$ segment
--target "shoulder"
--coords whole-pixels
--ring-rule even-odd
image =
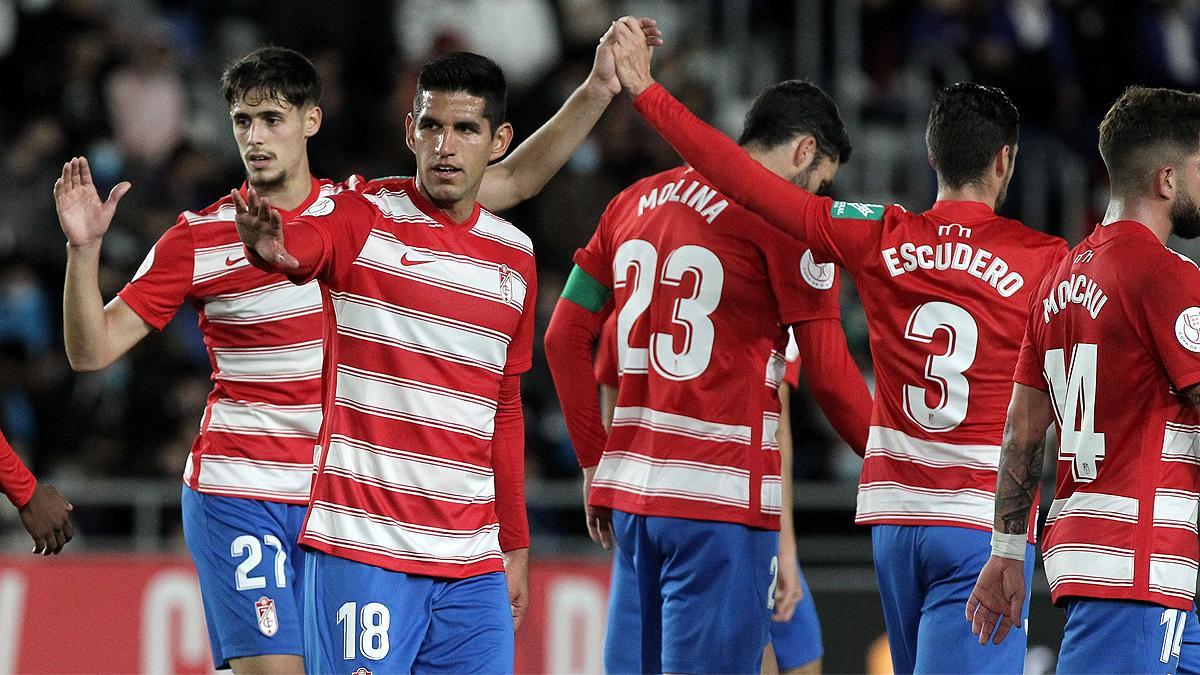
[[[471,231],[474,235],[493,241],[517,250],[530,256],[534,255],[533,243],[530,237],[525,233],[508,221],[492,213],[481,206],[478,219]]]
[[[354,189],[364,193],[384,191],[392,191],[403,190],[412,180],[412,176],[391,176],[379,177],[367,180],[361,177],[356,175],[361,181]]]
[[[232,199],[228,194],[200,210],[181,212],[176,221],[176,225],[185,225],[193,227],[218,223],[233,223],[236,210]]]

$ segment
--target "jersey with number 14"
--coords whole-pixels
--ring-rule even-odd
[[[1044,543],[1045,565],[1054,601],[1073,596],[1153,602],[1176,609],[1191,610],[1197,579],[1197,507],[1200,493],[1200,417],[1189,401],[1178,393],[1200,383],[1200,271],[1193,262],[1165,248],[1146,226],[1130,220],[1098,227],[1044,281],[1036,297],[1015,377],[1016,382],[1050,392],[1060,439],[1056,493],[1047,521]]]
[[[584,272],[615,292],[617,358],[621,377],[610,437],[596,470],[590,502],[635,514],[723,521],[770,529],[779,528],[780,498],[779,453],[774,439],[780,415],[776,390],[783,374],[787,324],[839,316],[833,266],[814,265],[804,246],[725,198],[689,167],[680,167],[638,181],[612,200],[589,244],[575,254],[575,262]]]
[[[843,265],[855,278],[869,322],[876,383],[875,404],[860,483],[856,522],[865,524],[946,525],[991,530],[1000,443],[1012,385],[1011,378],[1036,284],[1067,251],[1065,242],[999,216],[983,203],[942,200],[924,213],[910,213],[901,208],[813,199],[805,219],[814,256]]]

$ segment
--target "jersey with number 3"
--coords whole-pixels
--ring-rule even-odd
[[[780,498],[779,454],[774,439],[780,413],[776,391],[783,373],[786,326],[799,321],[839,316],[833,266],[814,264],[805,247],[717,193],[705,179],[686,166],[639,180],[612,200],[590,242],[576,253],[575,264],[615,293],[617,359],[621,376],[611,433],[594,478],[591,503],[635,514],[731,522],[771,529],[779,528]]]
[[[1067,250],[1065,242],[999,216],[984,203],[942,200],[924,213],[910,213],[899,207],[813,199],[805,220],[814,256],[844,266],[855,278],[869,324],[876,385],[875,404],[859,488],[856,522],[864,524],[945,525],[991,530],[997,467],[1012,378],[1034,288]]]
[[[1200,269],[1191,261],[1163,246],[1147,227],[1129,220],[1098,227],[1040,285],[1015,377],[1016,382],[1050,392],[1060,440],[1055,498],[1048,516],[1044,542],[1045,565],[1054,601],[1073,596],[1152,602],[1181,610],[1191,610],[1197,579],[1197,509],[1200,485],[1200,415],[1180,392],[1200,383]]]

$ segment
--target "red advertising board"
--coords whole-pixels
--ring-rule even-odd
[[[212,673],[212,666],[195,571],[186,557],[164,556],[66,554],[60,557],[0,557],[0,673]],[[531,605],[517,637],[517,672],[601,672],[609,567],[603,560],[551,559],[534,562],[531,571]]]

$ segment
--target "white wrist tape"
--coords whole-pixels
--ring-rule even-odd
[[[993,531],[991,539],[991,549],[992,555],[1010,559],[1024,561],[1027,549],[1027,536],[1023,534],[1006,534]]]

